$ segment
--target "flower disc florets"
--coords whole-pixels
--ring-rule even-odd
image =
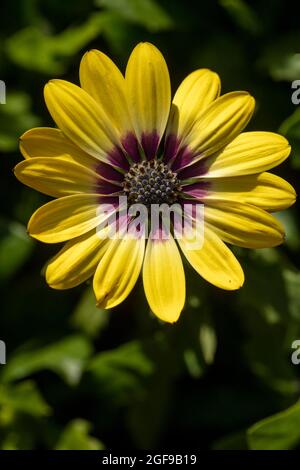
[[[175,172],[172,172],[168,166],[157,160],[151,160],[133,164],[125,177],[123,185],[125,194],[128,198],[129,203],[133,204],[137,203],[146,205],[147,207],[153,204],[172,204],[176,202],[178,194],[180,190],[180,182]]]

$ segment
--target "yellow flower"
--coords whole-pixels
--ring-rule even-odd
[[[45,101],[57,128],[35,128],[21,136],[20,149],[25,159],[15,167],[15,174],[21,182],[56,199],[39,208],[30,219],[28,229],[31,236],[45,243],[67,242],[46,268],[46,281],[54,289],[67,289],[78,285],[93,276],[94,291],[99,306],[110,309],[122,302],[133,288],[142,270],[145,293],[151,309],[163,321],[176,322],[185,304],[185,275],[178,247],[196,271],[209,282],[222,289],[233,290],[243,286],[244,276],[240,264],[225,243],[251,248],[273,247],[282,243],[285,229],[270,213],[287,208],[295,202],[295,191],[286,181],[266,171],[283,162],[290,154],[290,147],[285,137],[269,132],[243,132],[254,111],[254,99],[246,92],[237,91],[220,96],[220,81],[217,74],[207,69],[199,69],[188,75],[178,88],[172,102],[168,68],[160,51],[148,42],[136,45],[129,59],[124,77],[114,63],[102,52],[93,50],[84,54],[80,67],[80,87],[62,80],[52,80],[45,86]],[[201,247],[191,249],[190,239],[197,235],[194,222],[191,226],[192,237],[184,236],[175,241],[175,233],[164,240],[162,227],[158,236],[132,238],[127,232],[122,238],[113,239],[99,234],[97,227],[119,212],[119,195],[127,196],[130,204],[141,203],[148,207],[154,204],[204,204],[204,241]],[[112,207],[111,213],[99,210],[107,201]]]

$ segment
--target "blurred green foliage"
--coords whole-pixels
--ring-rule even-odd
[[[149,312],[140,283],[125,303],[113,311],[103,311],[96,308],[90,284],[65,292],[54,291],[47,287],[41,273],[44,263],[58,248],[34,243],[26,234],[26,223],[31,213],[47,199],[14,180],[12,168],[22,158],[18,152],[18,138],[26,129],[39,125],[53,125],[43,102],[43,86],[48,79],[61,77],[78,83],[78,68],[81,56],[86,49],[98,48],[109,54],[123,69],[131,49],[140,40],[152,41],[163,51],[170,68],[173,90],[186,75],[195,68],[210,67],[220,74],[224,92],[239,89],[249,90],[257,99],[257,110],[249,129],[279,131],[288,137],[294,147],[291,159],[275,171],[298,187],[300,163],[300,108],[291,103],[291,80],[300,79],[299,28],[297,11],[291,11],[286,1],[274,0],[271,6],[262,0],[224,0],[207,2],[175,0],[81,0],[76,2],[69,0],[4,0],[1,5],[0,52],[0,78],[7,84],[7,104],[0,106],[1,196],[0,245],[0,277],[1,295],[0,338],[7,344],[7,365],[0,365],[0,448],[5,449],[98,449],[116,447],[130,448],[277,449],[300,448],[299,366],[291,363],[291,343],[300,337],[300,259],[299,210],[297,206],[279,215],[287,229],[287,241],[281,249],[253,251],[235,250],[245,269],[246,284],[238,293],[226,293],[208,285],[187,267],[188,291],[187,305],[178,323],[172,326],[159,323]]]

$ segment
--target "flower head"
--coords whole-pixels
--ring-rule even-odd
[[[47,266],[46,279],[51,288],[62,289],[74,287],[92,277],[97,304],[108,309],[122,302],[133,288],[142,270],[145,293],[151,309],[163,321],[176,322],[185,302],[185,277],[180,250],[195,270],[209,282],[222,289],[233,290],[243,286],[244,276],[240,264],[225,243],[251,248],[273,247],[282,243],[285,234],[282,226],[270,212],[285,209],[295,202],[295,191],[286,181],[266,171],[283,162],[290,154],[290,146],[284,137],[270,132],[243,132],[254,111],[254,99],[248,93],[239,91],[220,95],[220,81],[217,74],[207,69],[199,69],[188,75],[178,88],[172,102],[168,68],[162,55],[156,47],[146,42],[136,45],[129,59],[124,77],[114,63],[102,52],[93,50],[84,54],[80,67],[80,87],[62,80],[51,80],[45,87],[45,101],[57,128],[35,128],[21,136],[20,149],[25,159],[15,167],[15,174],[21,182],[56,199],[39,208],[30,219],[28,229],[31,236],[45,243],[67,242]],[[148,239],[143,230],[136,236],[132,236],[137,218],[122,207],[120,201],[126,197],[129,208],[139,204],[148,209],[162,205],[187,208],[188,230],[177,238],[178,228],[175,215],[171,216],[171,231],[166,229],[164,218],[159,214],[157,227],[150,224]],[[204,207],[201,217],[203,236],[201,246],[191,243],[198,235],[196,216],[198,206]],[[123,236],[115,237],[107,236],[113,220],[117,224]]]

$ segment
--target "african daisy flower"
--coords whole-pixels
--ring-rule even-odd
[[[220,81],[217,74],[207,69],[199,69],[188,75],[178,88],[172,102],[168,68],[160,51],[148,42],[136,45],[129,59],[124,77],[114,63],[102,52],[93,50],[84,54],[80,67],[80,87],[63,80],[51,80],[45,87],[45,102],[57,128],[37,128],[29,130],[21,137],[20,148],[25,159],[15,167],[15,174],[21,182],[55,199],[38,209],[29,220],[28,229],[31,236],[45,243],[66,242],[62,249],[48,264],[46,270],[46,282],[55,289],[67,289],[76,286],[92,277],[97,304],[105,308],[111,308],[121,303],[130,294],[142,270],[144,289],[151,310],[163,321],[176,322],[185,302],[185,277],[182,258],[186,259],[202,277],[219,288],[230,290],[239,289],[244,283],[243,270],[226,243],[249,248],[273,247],[282,243],[284,238],[283,226],[269,213],[287,208],[295,201],[295,191],[285,180],[266,171],[284,161],[290,153],[290,147],[285,137],[269,132],[243,132],[254,111],[254,99],[247,92],[239,91],[220,95]],[[128,197],[129,205],[139,202],[149,207],[153,204],[204,204],[204,238],[201,248],[191,249],[186,238],[141,236],[134,239],[127,235],[114,239],[99,235],[97,228],[110,215],[98,209],[109,200],[116,214],[120,210],[119,195]],[[128,217],[122,221],[127,225],[133,222]]]

